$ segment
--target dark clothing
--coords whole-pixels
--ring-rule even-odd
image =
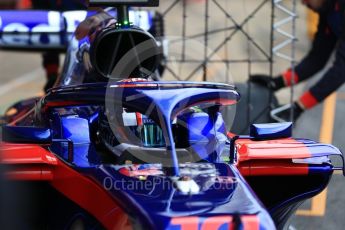
[[[319,102],[323,100],[342,85],[345,81],[345,23],[344,18],[345,4],[345,0],[329,0],[327,9],[319,13],[319,19],[318,30],[315,36],[311,49],[305,58],[296,66],[295,71],[298,77],[298,81],[302,81],[309,78],[325,67],[334,49],[336,52],[335,60],[332,66],[324,75],[321,80],[314,85],[310,90],[311,95]]]

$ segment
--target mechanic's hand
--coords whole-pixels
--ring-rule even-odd
[[[249,79],[250,82],[255,83],[262,86],[272,90],[275,91],[283,87],[284,82],[282,80],[281,76],[273,78],[267,75],[259,74],[255,74],[257,75],[251,75]]]
[[[255,83],[262,86],[270,88],[269,87],[272,81],[272,77],[271,77],[267,75],[259,74],[254,74],[256,75],[251,75],[249,79],[250,82]]]

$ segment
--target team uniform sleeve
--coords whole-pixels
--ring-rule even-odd
[[[345,81],[345,40],[344,31],[341,38],[340,38],[338,43],[336,49],[335,61],[333,63],[331,67],[325,74],[310,90],[310,92],[315,98],[319,102],[323,100],[333,92],[337,90]]]
[[[328,28],[327,21],[327,15],[320,15],[319,23],[317,32],[314,39],[311,50],[309,52],[301,62],[296,66],[295,71],[298,77],[298,81],[302,81],[309,78],[325,67],[326,64],[331,55],[336,43],[337,43],[337,38],[335,34]]]

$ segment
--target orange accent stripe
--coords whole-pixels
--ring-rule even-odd
[[[310,91],[305,92],[300,98],[299,101],[302,106],[306,109],[309,109],[313,107],[318,104],[318,102],[314,96],[312,95]]]
[[[291,86],[291,83],[293,77],[294,79],[294,84],[297,84],[299,80],[299,78],[296,72],[294,72],[289,69],[290,70],[288,70],[282,74],[285,85],[286,86]]]

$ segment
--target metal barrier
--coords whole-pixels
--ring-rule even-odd
[[[231,82],[230,69],[236,72],[241,80],[247,79],[252,74],[263,69],[270,76],[274,75],[273,64],[277,57],[290,63],[292,71],[295,64],[295,40],[296,0],[291,1],[277,0],[244,1],[212,0],[196,1],[180,0],[162,1],[159,10],[165,21],[166,36],[179,34],[178,38],[168,41],[168,44],[178,47],[180,55],[168,55],[166,73],[171,79],[183,80],[220,81],[211,76],[223,69],[226,76],[220,79],[224,82]],[[197,57],[193,57],[188,51],[190,39],[196,39],[204,46],[198,53]],[[269,101],[262,113],[266,113],[272,109],[272,92]],[[238,57],[233,55],[233,50],[240,46],[243,50]],[[249,95],[247,103],[247,112],[250,113],[251,100]],[[252,117],[248,114],[248,124],[255,121],[258,117]],[[251,94],[251,86],[248,82],[247,95]],[[239,10],[245,12],[242,17],[237,16]],[[257,16],[263,17],[263,13],[267,17],[261,22]],[[293,97],[293,87],[291,87],[291,101]],[[182,73],[175,70],[188,69]],[[172,65],[180,65],[180,68],[173,68]],[[236,66],[241,66],[238,72]],[[176,20],[178,14],[180,19]],[[184,69],[183,65],[189,67]],[[222,25],[218,25],[223,20]],[[219,67],[214,68],[215,64]]]

